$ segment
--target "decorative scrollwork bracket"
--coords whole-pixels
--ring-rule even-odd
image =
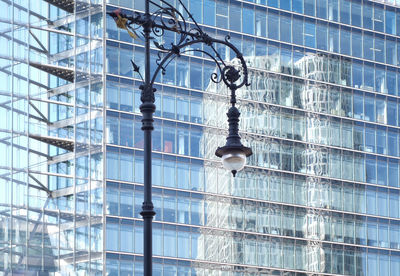
[[[180,0],[178,0],[179,5],[182,9],[182,12],[164,0],[160,0],[158,4],[153,1],[149,1],[155,11],[147,16],[143,13],[135,12],[131,15],[123,14],[120,9],[108,13],[116,22],[118,27],[125,29],[129,32],[133,38],[140,38],[145,36],[144,29],[150,30],[151,34],[150,38],[156,48],[160,50],[157,61],[157,66],[149,84],[151,87],[160,72],[164,73],[170,62],[184,53],[193,52],[201,52],[216,63],[217,73],[213,73],[210,77],[215,84],[223,81],[228,88],[235,90],[243,86],[248,86],[248,75],[246,63],[241,53],[230,41],[229,34],[223,40],[214,38],[207,34],[197,23],[193,16]],[[224,60],[214,46],[220,44],[227,46],[236,55],[232,59],[240,61],[234,65]],[[177,34],[175,43],[163,41],[166,32],[172,32]],[[200,43],[206,45],[203,50],[192,48],[191,45]],[[190,23],[185,19],[184,14],[187,14]]]

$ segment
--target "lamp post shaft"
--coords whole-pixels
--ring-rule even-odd
[[[154,128],[153,123],[153,113],[155,112],[154,97],[154,91],[151,84],[150,67],[150,43],[151,21],[149,10],[149,0],[145,0],[145,18],[146,22],[143,26],[143,30],[145,41],[145,73],[144,84],[139,88],[142,90],[141,97],[142,104],[141,104],[140,109],[142,116],[142,129],[144,133],[144,200],[141,214],[144,221],[143,245],[144,255],[144,276],[152,276],[152,221],[155,214],[152,199],[152,158],[151,154],[152,148],[152,132]]]

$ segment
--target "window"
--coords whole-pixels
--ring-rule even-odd
[[[119,51],[120,53],[119,59],[119,63],[120,75],[124,76],[131,77],[133,76],[133,72],[131,62],[131,60],[133,56],[133,48],[131,45],[127,45],[122,43],[121,42]]]
[[[349,0],[341,0],[340,3],[340,22],[346,24],[350,24],[350,4]]]
[[[376,163],[375,157],[367,157],[366,162],[366,182],[375,184],[377,182],[377,178]]]
[[[305,34],[304,32],[305,40],[305,45],[309,47],[315,48],[316,37],[315,36],[315,28],[316,28],[314,20],[306,20],[305,25]]]
[[[203,16],[204,16],[203,20],[204,24],[215,26],[215,11],[216,13],[215,7],[216,5],[215,0],[204,0],[204,11]]]
[[[362,36],[361,31],[354,30],[353,29],[351,34],[352,36],[351,47],[352,45],[352,55],[358,57],[362,58],[363,53],[362,48]]]
[[[388,7],[385,13],[385,32],[391,34],[395,35],[396,33],[396,21],[395,16],[396,16],[395,12]]]
[[[355,26],[361,27],[361,4],[354,1],[352,1],[351,4],[351,24]]]
[[[364,84],[363,88],[369,90],[374,90],[375,71],[373,65],[368,63],[366,64],[364,64]]]
[[[375,3],[374,11],[373,22],[375,31],[384,32],[384,11],[380,5],[376,4]]]
[[[366,59],[373,60],[374,58],[374,53],[373,38],[372,34],[368,33],[364,33],[363,38],[363,50],[364,58]]]
[[[397,131],[395,130],[389,130],[388,135],[388,154],[394,156],[398,156],[399,152],[399,136]]]
[[[283,41],[287,42],[291,42],[291,17],[288,15],[281,14],[280,19],[280,39]]]
[[[328,31],[327,24],[323,22],[319,22],[317,26],[317,47],[318,49],[327,50],[328,48],[327,37],[328,39]]]
[[[367,29],[373,29],[373,11],[372,7],[370,3],[365,3],[364,1],[363,6],[363,27]]]
[[[273,10],[269,10],[268,13],[268,25],[267,23],[268,31],[268,36],[269,38],[278,40],[279,38],[279,28],[276,26],[279,26],[279,13]]]
[[[126,252],[133,252],[133,222],[128,220],[122,220],[122,222],[120,226],[120,236],[121,234],[120,243],[120,250]]]
[[[177,234],[177,241],[178,247],[177,249],[179,258],[190,258],[190,232],[180,231]],[[183,274],[177,274],[180,275],[185,275]],[[184,274],[186,275],[190,274],[188,273],[189,274]]]
[[[241,13],[241,5],[235,2],[231,3],[230,2],[229,17],[229,22],[230,26],[229,26],[231,30],[240,32],[241,30],[242,21],[241,18],[242,18]],[[192,1],[199,2],[201,1],[195,0]]]
[[[339,53],[339,31],[338,26],[333,24],[329,24],[329,47],[328,49],[329,51]]]
[[[133,118],[130,116],[126,114],[121,114],[120,123],[120,145],[131,147],[133,146]]]
[[[388,164],[388,177],[389,175],[388,182],[389,186],[395,187],[399,187],[399,168],[398,164],[395,160],[391,159],[390,160]]]
[[[317,17],[326,19],[327,17],[327,0],[317,0],[316,3],[316,5]]]
[[[303,11],[303,1],[301,0],[291,0],[292,2],[292,9],[294,12],[301,13],[302,15]]]
[[[294,44],[303,45],[303,32],[304,34],[303,18],[295,16],[293,16],[293,23],[292,32],[293,42]]]
[[[340,51],[342,54],[349,55],[351,54],[351,38],[350,33],[351,35],[350,29],[346,28],[347,27],[342,27],[340,33]]]
[[[357,88],[361,88],[362,87],[363,79],[363,64],[361,63],[362,62],[354,61],[352,65],[352,75],[353,87]],[[355,50],[357,51],[354,47],[355,44],[353,42],[353,51]],[[353,35],[353,39],[355,39],[355,38]]]
[[[177,60],[176,65],[176,76],[175,85],[183,87],[189,87],[189,59],[184,57],[181,57]],[[172,70],[174,69],[172,68],[171,68]]]
[[[118,193],[119,195],[118,185],[116,186],[112,184],[107,183],[107,192],[106,196],[107,200],[107,210],[106,208],[107,214],[115,215],[119,215],[119,207],[118,200],[119,198]]]
[[[315,0],[304,0],[304,14],[308,15],[315,16]],[[317,1],[322,1],[320,0],[319,0]]]
[[[329,20],[334,21],[338,21],[339,18],[338,13],[339,9],[338,8],[338,0],[328,0],[328,16]]]
[[[133,83],[130,87],[122,86],[120,88],[120,110],[124,111],[128,111],[132,112],[133,110],[133,91],[131,87],[133,86]]]
[[[375,101],[373,96],[365,96],[364,99],[364,119],[368,121],[375,121]]]
[[[254,32],[254,8],[253,6],[249,6],[245,4],[244,3],[243,10],[243,21],[242,19],[243,24],[243,28],[242,28],[244,33],[252,34],[253,36]],[[232,6],[232,3],[231,4]]]
[[[385,41],[383,36],[377,35],[375,37],[375,45],[374,49],[375,55],[375,59],[376,61],[384,63],[385,61]]]
[[[353,100],[354,101],[353,106],[354,114],[354,118],[359,119],[364,119],[363,106],[363,98],[362,94],[357,94],[359,93],[355,94],[354,93]]]
[[[133,151],[131,150],[125,149],[121,149],[120,158],[120,179],[125,181],[129,181],[132,182],[133,180]]]
[[[376,132],[376,152],[380,154],[387,154],[386,133],[386,128],[384,127],[378,126]]]
[[[266,35],[266,10],[262,9],[257,7],[256,10],[255,21],[256,35],[260,37],[265,37]]]
[[[120,194],[120,215],[122,216],[129,217],[133,217],[133,191],[130,187],[126,187],[129,189],[121,189]]]
[[[107,54],[106,52],[107,61],[107,72],[113,74],[118,74],[118,67],[119,69],[118,62],[118,54],[119,52],[117,47],[110,47],[108,44],[107,49]]]
[[[175,192],[173,191],[169,191],[167,192],[172,194],[164,194],[163,201],[163,220],[169,222],[176,222],[176,199]],[[163,191],[166,192],[166,191],[167,190]]]
[[[119,241],[119,237],[118,224],[118,220],[116,223],[112,223],[108,221],[107,220],[106,227],[106,248],[107,250],[118,251]]]
[[[118,167],[119,169],[119,165],[118,158],[119,160],[118,149],[117,151],[111,150],[107,150],[107,178],[112,179],[119,179],[119,173]]]
[[[377,173],[377,182],[378,184],[386,186],[387,184],[387,175],[388,171],[387,166],[387,161],[386,159],[382,157],[378,157],[377,164],[377,171],[380,173]],[[385,212],[387,211],[383,211],[381,212]]]

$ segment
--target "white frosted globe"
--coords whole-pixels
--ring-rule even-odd
[[[239,171],[243,169],[245,164],[246,164],[246,156],[243,152],[239,151],[235,151],[235,152],[228,153],[223,155],[222,157],[222,161],[223,165],[227,170],[232,171]]]

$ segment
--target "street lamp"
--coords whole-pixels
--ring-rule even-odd
[[[144,133],[144,200],[141,214],[144,221],[144,275],[148,276],[152,275],[152,220],[155,214],[152,201],[151,160],[151,133],[154,129],[153,122],[153,114],[156,110],[154,94],[156,90],[153,85],[160,71],[164,74],[167,66],[174,59],[185,53],[192,52],[199,52],[216,63],[217,73],[211,74],[211,80],[215,83],[224,83],[232,91],[230,100],[231,106],[228,112],[229,132],[226,145],[217,149],[215,154],[222,158],[223,166],[235,174],[244,167],[247,157],[252,154],[251,149],[242,145],[238,131],[238,125],[240,113],[236,107],[236,90],[244,86],[248,86],[248,75],[246,63],[240,51],[229,41],[230,37],[226,36],[224,40],[216,39],[211,37],[201,29],[189,11],[183,4],[181,0],[176,0],[192,22],[187,24],[182,12],[164,0],[158,0],[157,3],[150,0],[145,0],[145,13],[135,12],[131,15],[127,15],[118,10],[106,13],[114,18],[118,27],[127,30],[130,36],[134,38],[143,37],[145,44],[145,58],[144,79],[141,74],[139,66],[132,62],[133,70],[142,78],[143,84],[139,87],[141,91],[141,101],[140,110],[142,114],[142,129]],[[227,46],[235,53],[238,63],[235,65],[226,63],[215,48],[214,44],[221,44]],[[156,62],[157,66],[152,76],[150,72],[150,40],[159,51]],[[166,31],[178,34],[177,42],[168,44],[156,41],[164,36]],[[189,46],[200,43],[205,45],[206,50],[192,48]],[[154,12],[150,13],[150,3],[154,8]]]

